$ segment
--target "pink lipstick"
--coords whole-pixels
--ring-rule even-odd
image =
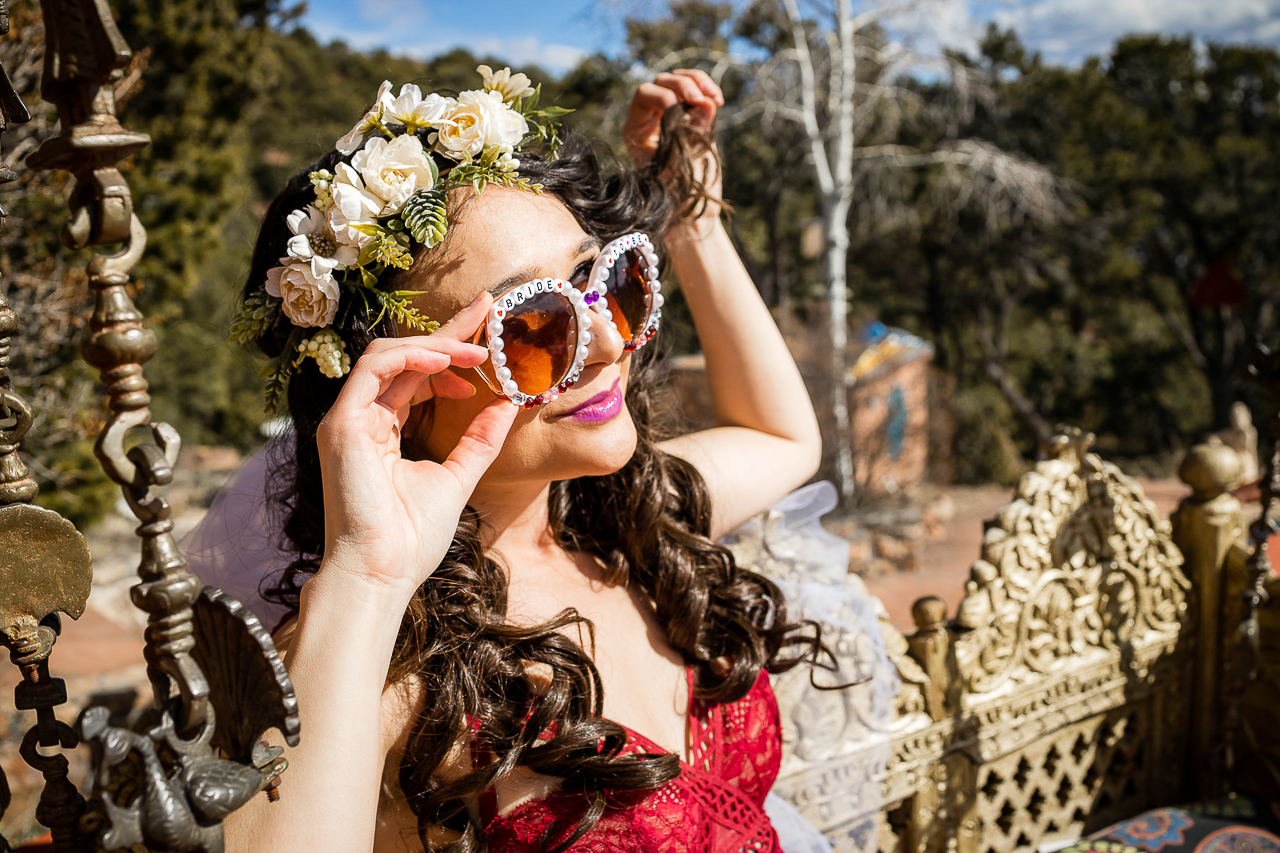
[[[589,423],[596,423],[609,421],[615,417],[621,412],[623,403],[623,395],[620,389],[620,380],[616,378],[611,388],[590,398],[564,413],[559,417]]]

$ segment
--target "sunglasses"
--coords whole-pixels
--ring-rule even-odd
[[[581,290],[568,282],[549,278],[526,282],[497,297],[484,323],[472,338],[472,343],[488,346],[490,358],[476,369],[492,392],[507,397],[513,404],[530,408],[552,401],[577,381],[588,357],[593,314],[616,327],[627,351],[637,350],[650,340],[658,329],[663,301],[658,274],[658,258],[649,238],[638,231],[608,243],[598,256]]]

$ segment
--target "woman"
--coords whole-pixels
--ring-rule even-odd
[[[449,189],[447,235],[378,270],[379,293],[416,293],[398,328],[370,311],[335,311],[319,289],[291,304],[289,272],[273,265],[287,243],[300,279],[324,278],[335,232],[309,232],[302,210],[284,226],[289,210],[321,197],[339,228],[352,192],[339,199],[338,180],[359,170],[371,191],[369,145],[342,161],[359,167],[293,184],[268,214],[247,291],[251,306],[264,292],[283,301],[291,321],[325,329],[312,337],[263,335],[267,350],[297,354],[288,392],[298,445],[286,495],[286,534],[300,556],[274,593],[297,611],[275,634],[296,687],[304,730],[275,804],[253,803],[227,823],[228,848],[233,851],[458,849],[697,850],[777,849],[760,805],[777,771],[780,734],[766,674],[796,664],[785,648],[817,646],[787,623],[780,595],[769,581],[739,568],[714,540],[804,482],[817,468],[821,441],[810,401],[791,357],[720,223],[718,169],[706,137],[724,97],[712,80],[700,71],[677,71],[638,87],[623,133],[638,171],[603,177],[589,148],[567,144],[553,160],[499,146],[483,154],[513,178],[507,184]],[[496,315],[492,301],[523,281],[561,280],[581,289],[605,243],[637,230],[648,234],[678,277],[702,342],[717,424],[713,429],[656,443],[650,424],[651,379],[619,319],[602,311],[582,336],[580,375],[537,407],[516,408],[477,371],[497,350],[470,343]],[[470,127],[460,110],[469,92],[442,106],[415,91],[401,112],[411,135],[429,113],[436,129],[420,135],[435,157]],[[526,79],[482,67],[490,97],[524,105]],[[343,139],[348,150],[397,109],[385,89],[383,110]],[[431,335],[404,328],[424,317],[448,319]],[[420,168],[405,166],[390,181],[433,181]],[[407,208],[393,208],[390,230],[413,219]],[[662,117],[687,112],[682,130]]]

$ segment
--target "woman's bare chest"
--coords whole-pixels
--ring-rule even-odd
[[[684,755],[688,699],[685,663],[681,654],[669,645],[662,626],[646,597],[624,586],[610,586],[597,582],[569,583],[531,588],[512,582],[510,619],[518,624],[533,624],[550,619],[569,607],[590,622],[592,629],[583,624],[565,629],[592,657],[604,686],[604,716],[642,734],[672,752]]]

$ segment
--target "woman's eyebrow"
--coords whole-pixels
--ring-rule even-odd
[[[519,284],[539,278],[538,271],[526,268],[515,272],[487,289],[490,294],[497,297],[507,290]],[[577,248],[573,254],[575,256],[583,254],[593,248],[598,248],[602,245],[596,237],[587,237]]]
[[[496,284],[488,288],[488,292],[496,298],[507,290],[519,284],[539,278],[536,271],[528,269],[524,269],[515,272]]]

